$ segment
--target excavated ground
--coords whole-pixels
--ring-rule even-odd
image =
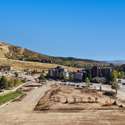
[[[75,87],[67,86],[52,85],[51,87],[44,95],[40,100],[36,106],[35,109],[35,111],[53,111],[64,112],[68,111],[69,112],[85,110],[121,110],[121,104],[116,104],[115,100],[113,97],[105,96],[103,93],[105,92],[102,92],[90,89],[85,88],[81,89],[76,89]],[[124,109],[122,106],[122,110]]]
[[[52,85],[52,81],[48,81],[47,84],[39,88],[36,88],[31,91],[29,91],[25,97],[20,101],[16,101],[9,104],[5,106],[0,108],[0,125],[125,125],[125,111],[123,108],[119,108],[119,106],[102,106],[107,102],[113,101],[115,100],[108,98],[110,97],[105,96],[100,92],[90,91],[84,90],[86,89],[81,90],[70,87],[62,86],[60,89],[60,86],[50,86]],[[92,98],[97,103],[90,103],[91,100],[92,102]],[[82,108],[80,107],[87,109],[85,110],[78,110],[78,108]],[[89,96],[91,99],[89,97],[89,103],[84,101],[87,101]],[[74,112],[74,108],[75,110],[77,106],[77,112]],[[58,101],[57,98],[59,95],[60,99]],[[97,111],[96,107],[101,109]],[[71,107],[73,107],[73,110],[71,110],[70,111]],[[102,96],[105,98],[101,99],[101,97]],[[82,101],[81,98],[76,98],[78,97],[82,97]],[[65,106],[65,110],[60,109],[62,108],[64,109]],[[88,107],[90,107],[91,108],[87,110]],[[38,111],[34,111],[34,107],[36,110]],[[50,108],[48,110],[44,110],[48,108]],[[50,105],[47,105],[47,101],[48,103]],[[69,110],[66,110],[67,107]],[[94,97],[98,97],[98,99],[96,98]],[[114,109],[111,108],[113,107]],[[46,112],[43,111],[48,111]]]

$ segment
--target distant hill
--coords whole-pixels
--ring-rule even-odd
[[[0,58],[5,58],[14,60],[29,61],[36,62],[47,63],[58,64],[66,66],[76,67],[80,68],[85,66],[86,65],[106,65],[109,63],[98,61],[86,59],[82,59],[70,57],[58,57],[50,56],[43,54],[38,53],[28,49],[24,48],[23,48],[9,44],[4,42],[0,42]]]
[[[108,63],[111,63],[115,65],[120,65],[125,64],[125,60],[116,60],[112,61],[108,61]]]

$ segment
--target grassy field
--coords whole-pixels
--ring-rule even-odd
[[[23,93],[18,91],[14,92],[12,92],[5,95],[0,96],[0,105],[4,104],[4,103],[8,102],[13,99],[14,99],[19,96],[23,95]]]

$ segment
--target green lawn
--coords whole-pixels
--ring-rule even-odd
[[[18,91],[14,92],[12,92],[2,96],[0,96],[0,105],[1,105],[13,99],[14,99],[19,96],[23,95],[23,93]]]

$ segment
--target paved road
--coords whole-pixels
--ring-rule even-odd
[[[37,88],[33,90],[20,102],[13,102],[0,109],[0,125],[125,125],[125,119],[124,121],[125,116],[125,112],[111,111],[85,111],[73,113],[42,113],[34,112],[33,109],[37,103],[38,101],[50,87],[50,84],[47,84],[40,88]]]

